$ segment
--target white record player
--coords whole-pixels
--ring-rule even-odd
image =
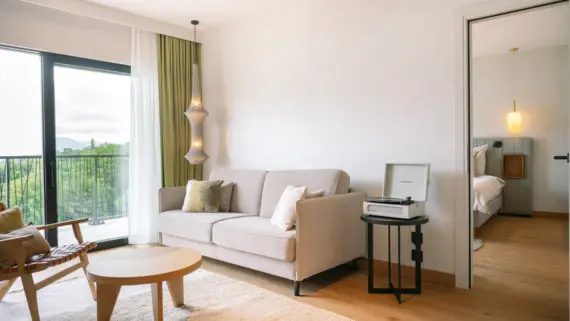
[[[421,215],[425,215],[425,205],[428,195],[429,177],[430,167],[429,163],[414,164],[398,163],[388,163],[385,167],[385,179],[382,197],[372,198],[367,198],[363,205],[363,214],[393,218],[404,219],[411,219]]]

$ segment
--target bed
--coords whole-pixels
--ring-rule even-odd
[[[479,228],[485,224],[489,219],[499,212],[503,204],[503,193],[502,195],[503,188],[506,184],[505,181],[497,177],[489,175],[473,177],[473,199],[474,227]]]
[[[523,137],[511,137],[507,138],[473,138],[474,152],[478,147],[487,146],[483,169],[484,173],[473,173],[473,208],[473,224],[475,228],[481,227],[491,218],[498,213],[504,213],[528,216],[532,214],[532,196],[531,192],[532,184],[532,166],[532,139]],[[504,155],[524,155],[524,165],[526,174],[523,178],[503,180],[503,161]],[[474,168],[478,163],[474,158]],[[475,170],[480,172],[480,168]]]

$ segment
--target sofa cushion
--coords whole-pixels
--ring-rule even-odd
[[[223,247],[268,257],[285,261],[295,261],[296,230],[283,231],[270,223],[270,219],[252,216],[221,221],[215,224],[213,230],[213,242],[218,245]]]
[[[159,232],[168,234],[179,237],[201,242],[212,243],[212,227],[214,223],[229,219],[246,216],[249,214],[235,213],[187,213],[180,210],[171,210],[159,214],[158,224],[159,228]]]
[[[31,235],[33,237],[22,242],[25,258],[28,259],[33,256],[36,255],[44,254],[50,251],[50,246],[42,233],[34,226],[30,225],[16,230],[14,230],[7,234],[0,234],[0,240],[7,240],[13,238]],[[5,247],[0,247],[0,270],[8,268],[17,263],[19,251],[14,251],[9,247],[3,246]]]
[[[232,182],[235,184],[233,189],[230,212],[258,215],[260,210],[261,195],[265,178],[267,172],[264,170],[246,170],[224,169],[214,169],[210,175],[210,180],[222,180],[228,182]]]
[[[0,212],[0,233],[8,233],[15,230],[25,227],[23,215],[20,208],[17,206],[13,207]]]
[[[323,169],[321,170],[300,170],[278,171],[272,171],[267,173],[263,187],[263,192],[261,202],[260,216],[270,218],[273,214],[276,206],[283,192],[288,185],[297,186],[306,186],[309,192],[320,189],[324,190],[324,196],[331,196],[337,194],[343,194],[348,192],[349,180],[348,174],[338,169]]]

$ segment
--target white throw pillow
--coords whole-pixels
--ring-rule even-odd
[[[297,201],[302,200],[306,198],[307,188],[305,187],[301,187],[287,186],[281,196],[273,214],[271,218],[271,224],[276,226],[284,230],[290,230],[294,225],[295,221],[296,209],[296,205]]]
[[[475,172],[476,176],[478,176],[485,175],[486,163],[486,152],[488,148],[488,145],[481,145],[483,146],[478,146],[473,148],[473,155],[475,158]]]

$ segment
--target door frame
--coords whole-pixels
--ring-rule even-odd
[[[494,18],[499,16],[517,13],[521,11],[568,2],[568,0],[497,0],[460,8],[455,14],[455,68],[456,72],[455,103],[455,126],[454,130],[455,136],[455,171],[456,175],[454,205],[454,236],[455,242],[454,255],[456,287],[468,289],[472,287],[473,282],[472,259],[473,261],[472,243],[473,239],[471,198],[472,185],[471,178],[472,119],[471,96],[470,90],[471,84],[471,65],[470,49],[471,23],[475,21]]]

